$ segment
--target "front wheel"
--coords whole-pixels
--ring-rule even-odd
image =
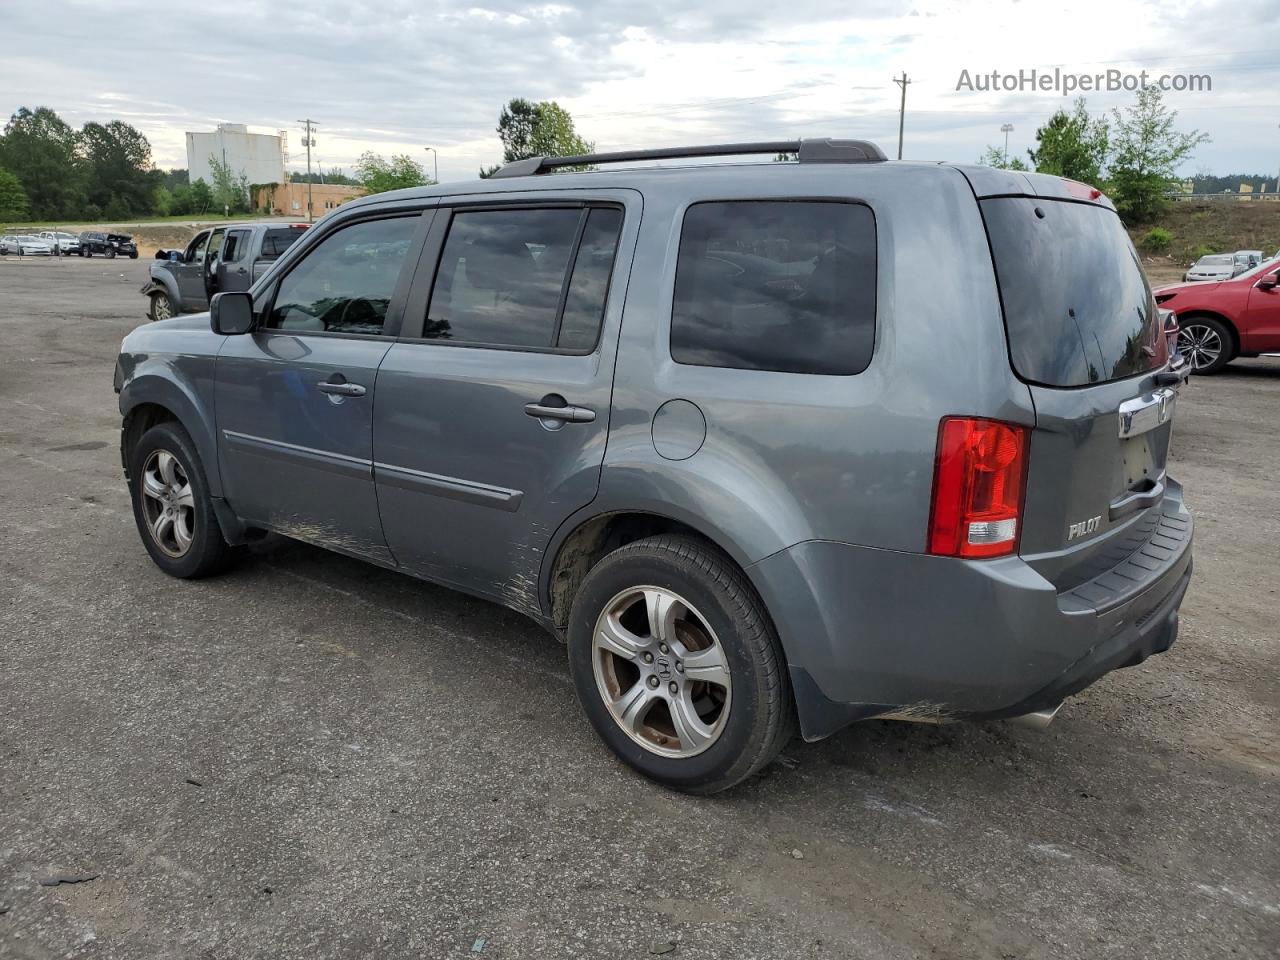
[[[166,293],[159,292],[151,295],[150,302],[149,316],[152,321],[164,320],[173,317],[175,313],[172,302]]]
[[[172,421],[155,425],[145,433],[132,451],[129,474],[135,521],[144,545],[153,560],[165,573],[178,578],[199,578],[220,572],[235,558],[237,551],[224,540],[214,512],[204,471],[193,442],[181,426]]]
[[[138,258],[138,254],[136,251],[129,254],[129,258],[132,259],[136,259]]]
[[[765,609],[740,570],[725,556],[701,540],[684,536],[658,536],[632,543],[609,554],[589,572],[574,600],[569,628],[569,662],[577,694],[595,731],[623,761],[650,778],[686,792],[708,794],[729,788],[766,766],[793,734],[795,713],[780,644]]]
[[[1178,350],[1189,360],[1195,373],[1205,375],[1217,373],[1230,362],[1234,355],[1233,339],[1230,331],[1225,324],[1213,317],[1191,317],[1181,321],[1178,337]]]
[[[105,254],[108,259],[114,259],[116,255],[116,250],[110,247],[106,247]]]

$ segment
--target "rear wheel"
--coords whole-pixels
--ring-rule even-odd
[[[1180,320],[1180,329],[1178,337],[1178,349],[1191,362],[1193,371],[1199,374],[1212,374],[1221,370],[1234,357],[1234,342],[1230,331],[1225,324],[1213,317],[1193,317]]]
[[[130,482],[136,524],[146,549],[159,568],[175,578],[198,578],[220,572],[234,559],[238,551],[225,542],[214,513],[203,468],[193,443],[183,428],[174,422],[164,422],[148,430],[135,446],[130,459]]]
[[[794,732],[794,708],[779,643],[764,608],[744,576],[729,559],[700,540],[683,536],[659,536],[635,542],[610,553],[589,572],[574,601],[569,632],[570,667],[579,699],[598,734],[622,760],[645,775],[680,790],[707,795],[735,785],[769,763]]]
[[[106,247],[105,254],[108,259],[114,259],[116,255],[116,250],[111,247]]]

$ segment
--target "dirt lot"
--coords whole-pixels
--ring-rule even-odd
[[[574,701],[560,645],[526,621],[494,606],[291,542],[269,544],[229,576],[197,584],[169,580],[155,569],[138,543],[120,473],[111,367],[121,336],[142,320],[145,261],[0,262],[0,716],[0,956],[33,958],[644,957],[672,950],[675,957],[1043,958],[1276,957],[1280,938],[1280,668],[1277,611],[1280,360],[1243,361],[1218,378],[1194,380],[1179,407],[1174,467],[1197,514],[1196,575],[1184,609],[1182,636],[1170,653],[1107,678],[1069,702],[1046,733],[995,723],[937,727],[868,722],[814,746],[796,742],[764,776],[711,801],[670,794],[628,773],[596,742]]]

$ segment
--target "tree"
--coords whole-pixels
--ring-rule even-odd
[[[1129,224],[1149,222],[1167,206],[1166,192],[1174,185],[1177,167],[1191,156],[1197,146],[1210,140],[1208,135],[1197,130],[1182,134],[1173,127],[1178,113],[1164,106],[1162,90],[1155,86],[1139,89],[1135,103],[1122,112],[1118,109],[1113,111],[1115,129],[1114,152],[1110,168],[1110,193],[1122,218]]]
[[[189,212],[199,215],[207,213],[213,205],[214,199],[213,192],[209,186],[203,178],[199,178],[189,187],[191,204]]]
[[[0,169],[0,221],[21,221],[29,214],[29,201],[21,183],[15,175],[4,169]]]
[[[1087,111],[1086,102],[1083,97],[1076,100],[1073,111],[1069,114],[1061,108],[1053,114],[1047,123],[1036,131],[1037,148],[1027,152],[1037,172],[1051,174],[1091,184],[1100,182],[1109,150],[1109,127],[1105,117],[1092,118]]]
[[[407,155],[394,155],[389,160],[371,152],[364,152],[357,161],[355,173],[357,180],[370,194],[411,187],[433,184],[435,182],[426,176],[422,166]]]
[[[577,133],[571,114],[554,101],[531,102],[522,98],[515,98],[502,108],[497,129],[503,144],[503,164],[536,156],[553,157],[575,156],[594,152],[594,143],[586,141]],[[481,170],[481,177],[487,177],[497,170],[497,166]]]
[[[150,145],[145,136],[134,127],[121,121],[112,121],[106,124],[86,123],[77,138],[79,152],[83,160],[86,176],[86,195],[89,202],[107,211],[108,216],[116,219],[151,211],[155,189],[163,179],[163,175],[152,169]]]
[[[1027,171],[1027,165],[1016,156],[1006,162],[1005,157],[1001,149],[993,146],[989,146],[977,162],[986,166],[1017,171]]]
[[[77,158],[77,134],[52,111],[42,106],[33,111],[23,106],[15,112],[6,125],[0,141],[0,165],[17,178],[28,199],[31,215],[38,219],[60,219],[79,214],[85,201],[83,170]]]
[[[243,172],[236,176],[228,164],[210,154],[209,161],[212,179],[212,199],[214,208],[230,213],[237,213],[247,211],[249,202],[249,191],[247,177]]]

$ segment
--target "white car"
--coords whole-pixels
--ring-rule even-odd
[[[1230,254],[1202,256],[1189,269],[1184,275],[1184,282],[1209,281],[1222,281],[1232,279],[1236,274],[1236,263],[1234,255]]]
[[[38,237],[29,235],[11,235],[0,238],[0,254],[16,254],[20,256],[48,256],[52,254],[52,247],[49,242]]]
[[[78,254],[80,247],[79,234],[50,230],[40,232],[38,237],[49,243],[56,255],[69,255]]]

